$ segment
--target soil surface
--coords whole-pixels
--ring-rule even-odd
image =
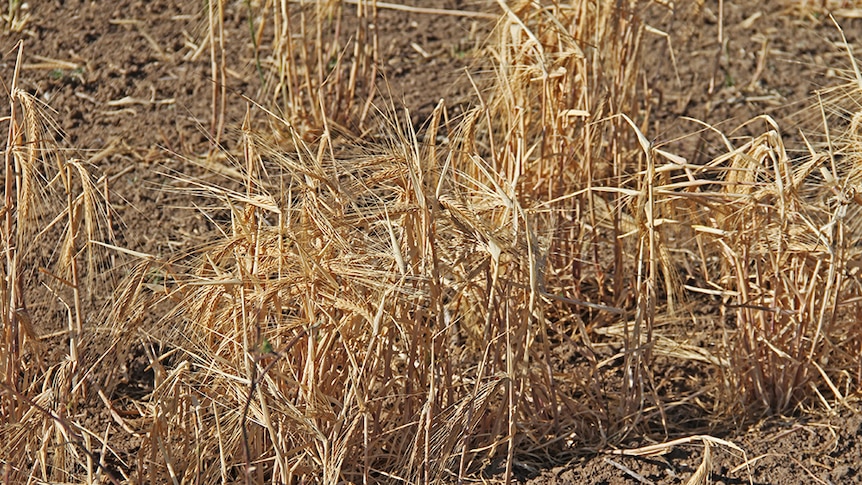
[[[818,483],[837,484],[862,483],[859,463],[862,456],[862,418],[856,407],[835,410],[834,414],[827,416],[799,418],[776,417],[764,420],[742,431],[730,431],[725,439],[744,450],[744,454],[728,446],[712,443],[708,452],[700,439],[666,448],[659,456],[627,456],[612,453],[591,457],[542,472],[527,481],[531,484],[571,485],[587,483],[614,485],[643,483],[666,484],[687,484],[705,459],[710,461],[710,478],[712,484],[797,484]]]
[[[16,60],[16,42],[24,41],[19,85],[51,108],[59,147],[89,164],[96,177],[106,176],[112,215],[105,228],[113,245],[160,258],[177,257],[204,243],[215,226],[193,207],[201,201],[173,190],[184,185],[170,175],[181,174],[203,178],[212,176],[203,166],[217,136],[228,152],[247,112],[261,113],[244,98],[265,104],[244,2],[228,2],[225,18],[227,95],[224,113],[214,115],[212,66],[205,44],[208,28],[205,2],[156,0],[56,0],[23,3],[19,25],[0,34],[0,77],[8,91]],[[726,1],[721,13],[717,2],[680,2],[676,12],[656,4],[639,14],[655,33],[648,33],[644,46],[653,110],[649,136],[691,160],[712,156],[721,148],[714,136],[686,136],[703,128],[692,117],[728,132],[757,115],[768,114],[782,127],[789,149],[801,151],[800,133],[821,133],[814,91],[845,82],[849,62],[840,31],[824,12],[791,7],[791,2]],[[850,402],[832,409],[800,410],[797,417],[774,417],[711,428],[709,434],[740,447],[746,455],[720,444],[711,445],[711,483],[862,483],[862,419],[858,405]],[[414,124],[421,124],[442,97],[449,107],[476,102],[474,87],[492,74],[481,68],[480,48],[493,27],[488,19],[381,9],[377,25],[385,82],[378,102],[408,107]],[[659,456],[592,455],[558,468],[520,470],[520,478],[531,483],[686,484],[707,454],[703,441],[676,445]],[[48,275],[34,271],[27,286],[36,301],[31,309],[36,334],[49,336],[67,328],[66,311],[45,287],[59,287]],[[89,286],[88,313],[98,316],[134,258],[118,252],[107,254],[106,271]],[[118,390],[128,398],[140,397],[152,390],[153,375],[141,353],[124,357],[128,386]],[[402,0],[401,4],[462,11],[498,12],[496,1],[462,0]],[[849,15],[836,17],[854,51],[862,53],[862,21]],[[98,402],[80,418],[93,422],[91,429],[104,429],[110,418]],[[64,340],[45,337],[60,350],[47,354],[46,361],[64,358]],[[41,254],[47,259],[56,252],[56,244],[46,242]],[[744,128],[738,133],[762,133],[764,124]],[[130,439],[124,452],[134,455],[135,439]],[[218,135],[217,119],[222,118],[226,134]],[[632,442],[632,448],[652,444]]]

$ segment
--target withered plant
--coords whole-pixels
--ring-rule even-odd
[[[766,117],[762,136],[727,142],[724,155],[696,164],[651,143],[645,133],[650,110],[639,64],[645,2],[580,1],[496,2],[499,21],[490,47],[494,79],[476,79],[476,105],[455,121],[442,101],[420,131],[406,110],[374,106],[379,49],[374,36],[375,2],[268,2],[258,5],[254,45],[272,36],[272,47],[259,59],[271,88],[269,131],[255,131],[250,117],[242,127],[240,148],[218,172],[233,177],[223,185],[178,174],[218,232],[189,259],[165,261],[139,253],[140,264],[118,291],[109,312],[111,339],[98,361],[71,365],[103,369],[93,386],[107,395],[118,388],[120,364],[135,347],[143,347],[154,375],[153,391],[133,403],[136,422],[112,415],[123,431],[141,438],[134,463],[125,463],[126,479],[141,482],[339,483],[460,481],[505,462],[504,480],[546,464],[643,439],[675,438],[628,454],[645,454],[695,442],[737,448],[676,421],[679,408],[696,408],[703,421],[840,401],[859,386],[857,225],[847,222],[859,203],[856,121],[848,133],[794,161],[788,157],[777,125]],[[21,400],[15,387],[3,405],[81,441],[92,437],[44,404]],[[717,378],[702,389],[671,390],[664,370],[678,364]],[[209,7],[214,80],[223,75],[220,2]],[[690,302],[701,298],[715,304],[715,316],[696,325]],[[664,333],[670,324],[706,334],[717,346],[692,345],[684,331]],[[214,86],[212,130],[218,140],[225,93]],[[379,111],[373,138],[339,136],[367,126]],[[707,450],[691,484],[706,480],[712,462]],[[37,439],[28,434],[11,445],[35,454]],[[68,197],[70,228],[75,226],[78,198]],[[38,476],[52,478],[43,464]]]
[[[441,102],[420,139],[406,114],[394,108],[386,118],[389,142],[337,147],[328,132],[336,104],[355,91],[355,75],[338,77],[342,55],[329,40],[324,20],[340,18],[348,7],[339,3],[303,5],[272,11],[285,32],[276,34],[279,75],[287,116],[274,122],[286,141],[279,146],[246,131],[243,155],[234,168],[246,189],[238,191],[190,180],[199,195],[222,201],[231,214],[222,236],[200,253],[196,267],[188,274],[160,264],[171,284],[155,295],[145,283],[156,262],[145,262],[120,295],[113,316],[118,342],[139,331],[180,352],[179,364],[162,371],[155,357],[156,386],[148,400],[154,421],[141,451],[166,479],[285,481],[314,476],[323,482],[391,479],[430,483],[450,473],[463,478],[481,469],[487,460],[503,456],[510,477],[517,462],[529,469],[577,447],[597,448],[624,439],[644,421],[648,355],[661,259],[654,212],[652,152],[622,112],[638,111],[635,83],[641,25],[634,10],[620,9],[614,2],[583,1],[569,7],[499,4],[502,14],[493,51],[497,65],[494,86],[452,131],[450,145],[438,145],[436,134],[448,116]],[[613,371],[590,350],[591,327],[623,321],[623,371],[612,386],[599,382],[600,374]],[[565,339],[583,344],[586,366],[570,375],[556,373],[554,346]],[[144,324],[147,313],[161,302],[172,302],[174,309],[152,328]],[[364,44],[358,43],[350,68],[361,72]],[[309,139],[307,126],[321,130],[323,136]],[[581,291],[588,279],[596,290]]]
[[[69,471],[80,468],[92,482],[98,475],[116,479],[109,471],[104,470],[94,451],[109,446],[98,437],[71,418],[85,400],[87,391],[98,391],[87,384],[90,370],[82,356],[90,332],[85,326],[82,302],[87,294],[87,280],[95,275],[98,258],[91,241],[99,241],[104,215],[99,192],[85,162],[65,158],[53,139],[56,131],[39,100],[18,85],[24,45],[19,44],[17,61],[9,93],[9,115],[2,121],[8,124],[5,152],[2,245],[5,261],[2,271],[2,296],[0,300],[3,334],[0,368],[0,450],[4,483],[17,483],[31,480],[62,481],[67,479]],[[31,309],[34,302],[39,306],[65,308],[66,327],[58,329],[35,319]],[[40,264],[38,250],[43,247],[54,247],[54,258]],[[67,353],[48,347],[63,340],[69,343]]]

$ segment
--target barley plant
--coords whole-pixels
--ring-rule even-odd
[[[97,186],[86,161],[67,157],[53,141],[56,132],[47,110],[36,97],[20,88],[18,83],[24,47],[19,42],[18,55],[8,97],[10,114],[2,121],[7,125],[5,150],[2,246],[5,259],[0,307],[3,325],[2,361],[0,365],[0,415],[2,419],[0,438],[4,482],[13,483],[32,477],[47,481],[63,480],[69,470],[80,468],[91,478],[99,469],[91,434],[70,418],[86,400],[85,389],[98,393],[91,380],[93,363],[84,356],[85,341],[91,337],[91,330],[84,325],[87,281],[94,277],[101,258],[91,241],[103,240],[105,213]],[[52,301],[67,324],[64,330],[54,335],[39,335],[28,303]],[[52,248],[56,261],[46,266],[38,249],[45,246]],[[57,336],[68,342],[66,351],[51,348],[58,342]],[[40,274],[49,280],[41,288],[31,284]],[[59,350],[63,358],[51,359]]]
[[[6,476],[14,480],[226,483],[460,482],[502,462],[502,480],[583,454],[655,439],[661,449],[698,441],[707,450],[691,484],[709,476],[710,446],[741,448],[705,434],[717,423],[842,401],[859,388],[860,368],[859,204],[859,114],[840,110],[858,100],[860,78],[823,103],[825,142],[810,142],[805,158],[789,158],[778,123],[764,115],[749,124],[759,135],[742,139],[724,136],[722,155],[697,164],[649,141],[650,106],[640,63],[646,1],[494,2],[497,21],[473,108],[455,118],[442,100],[425,123],[415,127],[410,113],[379,95],[379,53],[373,28],[379,6],[373,2],[251,2],[253,44],[260,48],[259,66],[268,88],[265,119],[247,120],[238,134],[238,151],[225,154],[225,184],[178,174],[219,232],[192,255],[171,261],[135,252],[138,266],[119,287],[98,329],[109,338],[87,340],[82,353],[78,258],[98,235],[99,200],[82,162],[60,161],[66,207],[53,223],[67,225],[58,279],[75,289],[69,308],[69,360],[48,370],[23,357],[35,348],[23,318],[22,249],[30,190],[37,190],[36,162],[44,159],[29,123],[34,103],[13,88],[6,168],[3,391],[3,435]],[[141,348],[154,374],[153,390],[119,411],[117,405],[124,361]],[[69,420],[67,410],[82,398],[104,403],[114,421],[109,434]],[[672,390],[664,373],[681,367],[713,378],[700,389]],[[223,72],[217,46],[221,2],[209,5],[214,80]],[[112,456],[112,442],[133,437],[140,443],[134,456]],[[221,103],[233,101],[213,88],[213,134],[220,138]],[[709,302],[713,315],[695,314],[697,302]],[[656,453],[650,446],[627,454]],[[710,346],[692,337],[702,331]]]

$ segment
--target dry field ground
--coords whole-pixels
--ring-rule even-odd
[[[700,1],[592,0],[406,0],[8,1],[2,7],[0,78],[7,101],[0,122],[4,134],[0,372],[0,476],[4,483],[389,483],[719,484],[862,483],[862,218],[862,75],[853,55],[862,53],[862,4],[849,0]]]

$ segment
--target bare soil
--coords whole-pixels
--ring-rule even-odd
[[[212,176],[200,163],[213,148],[213,80],[208,52],[198,50],[207,35],[207,15],[202,2],[54,0],[27,4],[24,30],[0,34],[0,77],[7,86],[12,77],[17,41],[24,41],[24,62],[19,85],[51,107],[60,135],[57,143],[79,158],[90,161],[96,174],[108,176],[111,205],[113,244],[161,258],[176,257],[204,243],[214,226],[192,207],[201,202],[170,189],[180,186],[169,174],[182,173],[204,178]],[[680,2],[676,12],[656,5],[641,13],[646,23],[670,36],[647,33],[644,52],[653,104],[648,136],[689,158],[710,157],[720,148],[712,135],[691,135],[703,127],[686,118],[696,118],[728,132],[755,116],[767,114],[776,120],[793,148],[802,151],[800,131],[811,137],[822,132],[814,91],[841,83],[849,62],[839,31],[826,15],[788,8],[783,2],[725,1],[723,16],[718,13],[718,2]],[[798,410],[796,417],[775,416],[698,425],[688,434],[705,432],[743,447],[747,456],[713,446],[712,483],[862,483],[862,418],[857,404],[850,403],[831,409]],[[480,88],[491,73],[482,70],[481,47],[492,27],[487,20],[458,16],[411,13],[381,9],[378,23],[385,91],[377,102],[408,107],[414,124],[421,124],[442,97],[450,107],[476,102],[476,90],[467,72]],[[702,443],[676,446],[669,454],[645,458],[616,455],[588,455],[566,464],[548,463],[548,470],[518,469],[519,478],[530,483],[685,484],[705,456]],[[247,110],[260,114],[244,97],[264,103],[244,2],[228,2],[226,16],[227,98],[223,144],[228,152]],[[67,323],[62,304],[41,288],[57,283],[34,271],[28,284],[38,301],[31,309],[39,336],[62,331]],[[135,259],[123,254],[111,254],[107,271],[92,280],[88,305],[93,316],[109,305],[115,286]],[[113,399],[134,400],[152,390],[153,375],[141,353],[122,357],[129,381]],[[404,4],[447,9],[496,12],[496,2],[473,0],[403,1]],[[78,416],[93,429],[105,429],[111,419],[97,399]],[[862,52],[862,20],[837,18],[855,52]],[[45,359],[63,359],[65,342],[54,337],[54,350]],[[118,450],[134,456],[136,441],[124,436]],[[676,426],[668,440],[687,435]],[[738,133],[758,132],[763,125],[746,127]],[[56,249],[48,244],[42,254],[49,259]],[[632,449],[651,443],[631,442]],[[95,316],[87,325],[96,329]]]

